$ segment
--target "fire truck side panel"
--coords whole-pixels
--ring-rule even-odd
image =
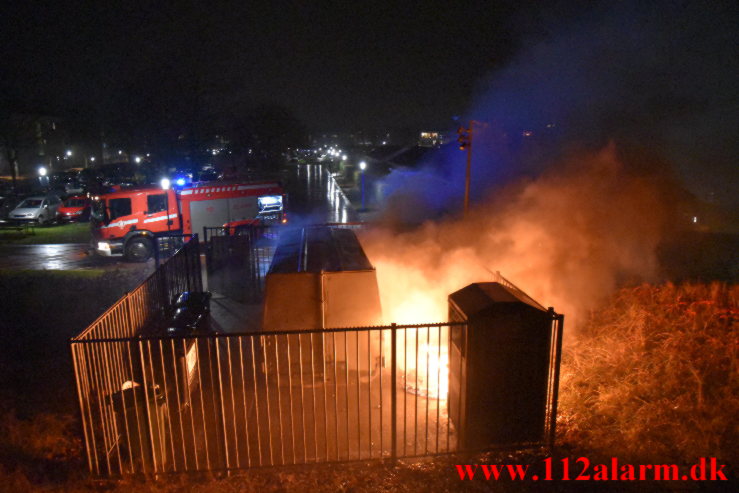
[[[202,233],[204,226],[215,227],[234,221],[254,219],[259,212],[257,198],[263,195],[282,195],[283,191],[278,183],[268,182],[264,183],[243,184],[219,186],[204,186],[191,189],[186,189],[180,192],[181,206],[183,218],[183,233]],[[205,207],[201,204],[210,204]]]
[[[229,222],[234,221],[241,221],[255,218],[259,212],[257,201],[257,196],[248,196],[229,199],[229,209],[230,215]]]
[[[189,202],[189,221],[185,220],[185,231],[202,234],[204,226],[211,227],[223,224],[229,221],[229,213],[228,200],[218,199],[210,200]]]

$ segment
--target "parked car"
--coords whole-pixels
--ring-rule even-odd
[[[77,180],[71,180],[64,184],[64,190],[67,195],[74,195],[81,194],[85,192],[85,188],[83,184]]]
[[[72,196],[63,201],[62,205],[58,211],[58,216],[61,221],[71,222],[78,221],[84,221],[89,220],[91,201],[87,196]]]
[[[48,195],[44,196],[34,196],[24,199],[9,215],[10,220],[22,222],[37,222],[40,226],[57,220],[58,215],[58,211],[61,205],[61,201],[59,197],[55,195]]]
[[[0,195],[0,223],[8,222],[10,212],[15,209],[16,205],[20,202],[21,198],[11,193],[9,194],[4,194]]]

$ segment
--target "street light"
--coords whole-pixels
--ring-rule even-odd
[[[347,155],[344,154],[342,157],[342,161],[346,161],[347,159]]]
[[[66,152],[66,156],[69,157],[73,156],[72,155],[72,150],[67,150]]]
[[[38,169],[39,179],[39,183],[42,188],[48,186],[49,180],[46,167],[42,166],[41,165]]]
[[[142,160],[142,159],[140,156],[136,156],[134,159],[134,161],[138,164],[140,164]]]
[[[361,205],[362,203],[361,209],[365,211],[365,175],[364,171],[367,169],[367,164],[364,160],[359,163],[359,167],[361,171]]]
[[[95,156],[91,156],[90,159],[91,162],[95,162],[95,158],[96,160]]]

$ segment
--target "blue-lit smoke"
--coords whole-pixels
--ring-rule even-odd
[[[473,119],[487,124],[477,128],[473,147],[472,200],[488,197],[490,189],[524,177],[536,177],[572,149],[598,149],[613,141],[619,149],[641,149],[662,161],[671,163],[682,182],[702,199],[734,204],[739,200],[732,185],[737,183],[736,158],[739,152],[735,131],[739,126],[734,74],[739,73],[736,51],[738,15],[734,2],[648,2],[619,4],[580,15],[576,20],[562,21],[548,27],[548,34],[524,41],[523,48],[513,62],[481,83],[470,109],[461,121],[465,124]],[[411,221],[460,211],[464,185],[465,155],[453,145],[442,147],[417,170],[396,170],[387,177],[385,188],[391,212]],[[643,160],[637,164],[625,162],[630,171],[645,172]]]
[[[499,270],[545,306],[554,306],[576,322],[623,283],[658,279],[657,246],[675,222],[676,204],[688,195],[672,184],[672,164],[683,185],[698,193],[736,186],[737,155],[735,87],[736,59],[734,38],[724,36],[735,29],[737,14],[721,16],[721,2],[694,4],[651,2],[645,8],[620,5],[556,27],[548,37],[523,49],[517,59],[482,83],[474,104],[461,121],[478,120],[488,125],[475,128],[472,170],[472,207],[468,216],[460,221],[466,157],[454,144],[439,149],[417,170],[392,172],[385,181],[387,219],[415,224],[430,218],[418,228],[379,227],[362,238],[365,250],[377,269],[384,312],[396,320],[440,319],[446,315],[448,294],[470,283],[491,279],[488,272]]]

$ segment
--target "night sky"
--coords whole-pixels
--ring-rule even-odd
[[[736,195],[739,115],[736,85],[739,16],[736,1],[577,2],[520,0],[476,2],[266,2],[196,3],[128,2],[50,3],[14,2],[0,12],[0,45],[3,49],[0,82],[0,104],[18,110],[101,121],[123,110],[156,129],[171,122],[224,118],[265,103],[287,107],[310,131],[453,129],[455,116],[495,121],[511,132],[557,122],[570,139],[593,136],[636,140],[677,165],[688,182],[694,176],[701,179],[701,194],[730,198]]]
[[[64,113],[70,109],[98,111],[112,99],[144,93],[159,101],[194,83],[207,97],[208,110],[217,112],[238,105],[274,103],[288,107],[312,130],[448,127],[451,117],[465,111],[478,81],[492,70],[505,64],[521,45],[523,37],[536,29],[546,15],[565,16],[576,9],[570,6],[542,12],[532,9],[532,2],[500,2],[400,3],[393,5],[382,2],[233,2],[225,8],[221,3],[155,2],[100,2],[78,3],[50,2],[43,6],[33,2],[15,2],[2,12],[3,98]]]

